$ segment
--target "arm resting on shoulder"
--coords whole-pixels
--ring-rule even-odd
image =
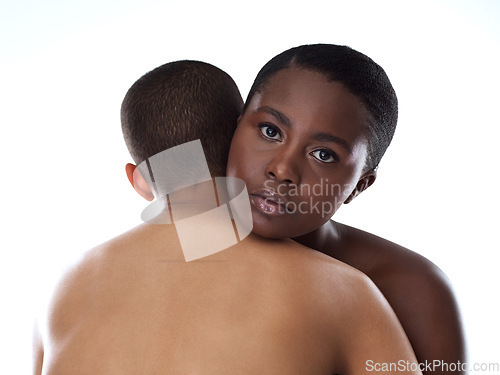
[[[456,375],[465,374],[465,371],[448,371],[455,364],[466,363],[466,347],[462,322],[457,301],[447,278],[437,266],[427,261],[415,270],[398,274],[389,274],[377,285],[389,301],[402,324],[425,374],[440,375],[451,374]],[[427,371],[425,365],[434,361],[440,361],[443,365]]]

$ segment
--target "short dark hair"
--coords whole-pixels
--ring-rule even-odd
[[[245,111],[255,93],[262,90],[269,78],[281,70],[289,68],[303,68],[324,74],[328,80],[341,83],[348,91],[357,96],[360,101],[364,104],[370,116],[365,130],[368,144],[368,153],[364,169],[366,171],[376,169],[392,139],[396,128],[398,113],[398,104],[396,94],[385,71],[369,57],[349,47],[330,44],[315,44],[313,45],[304,45],[289,49],[272,58],[259,72],[249,92],[245,105]]]
[[[183,60],[165,64],[145,74],[130,87],[122,103],[121,112],[122,130],[127,147],[136,164],[164,150],[200,138],[210,170],[213,176],[224,176],[230,143],[243,107],[242,97],[233,79],[226,73],[213,65],[199,61]]]

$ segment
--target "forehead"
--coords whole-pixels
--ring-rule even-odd
[[[349,92],[342,83],[329,81],[325,75],[318,72],[300,68],[291,68],[282,70],[271,76],[261,89],[254,95],[247,109],[253,111],[263,106],[269,106],[282,112],[292,120],[296,126],[313,131],[330,131],[343,133],[344,137],[348,138],[353,142],[364,137],[364,131],[368,117],[368,113],[365,107],[357,97]]]

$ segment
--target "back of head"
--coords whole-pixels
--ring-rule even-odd
[[[307,69],[321,73],[330,81],[342,83],[346,89],[357,97],[365,106],[370,115],[366,129],[366,135],[368,143],[368,154],[364,170],[372,170],[376,168],[390,143],[395,131],[398,113],[398,107],[396,94],[384,70],[369,57],[348,47],[329,44],[316,44],[299,46],[283,52],[271,59],[259,72],[250,90],[245,106],[249,104],[255,93],[263,89],[268,79],[281,70],[294,67]]]
[[[224,176],[231,141],[237,122],[237,118],[241,114],[243,103],[239,90],[231,77],[219,68],[204,62],[184,60],[165,64],[147,73],[134,83],[128,91],[122,103],[121,112],[122,130],[127,147],[136,164],[164,150],[200,138],[210,170],[213,176]]]

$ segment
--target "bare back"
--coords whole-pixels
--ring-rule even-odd
[[[173,225],[146,225],[138,227],[88,252],[80,263],[67,274],[54,295],[43,340],[44,344],[43,375],[73,374],[241,374],[324,374],[360,372],[368,359],[399,360],[403,359],[414,360],[413,354],[405,336],[386,303],[361,273],[329,257],[288,240],[270,241],[251,236],[231,248],[214,255],[191,262],[185,262]]]

